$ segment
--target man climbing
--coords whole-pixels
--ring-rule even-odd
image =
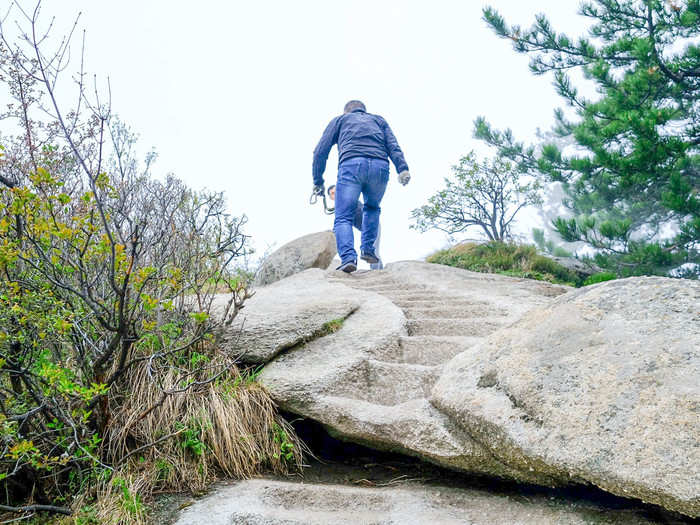
[[[380,206],[389,178],[389,157],[396,168],[399,182],[405,186],[410,180],[410,174],[402,151],[388,123],[380,116],[367,113],[364,104],[357,100],[352,100],[345,105],[343,114],[331,120],[314,151],[313,168],[314,195],[323,195],[325,190],[323,176],[329,152],[333,145],[337,144],[339,157],[336,192],[334,231],[341,264],[337,269],[349,273],[357,270],[357,254],[354,248],[353,223],[359,196],[364,196],[361,242],[361,258],[371,264],[377,264],[379,260],[374,249],[379,224]]]
[[[373,246],[374,250],[374,253],[378,260],[378,262],[370,264],[370,269],[375,270],[383,269],[383,265],[379,251],[379,247],[381,234],[381,223],[378,223],[377,236]],[[353,227],[362,232],[363,209],[363,205],[361,201],[358,201],[355,210],[353,220]],[[336,185],[331,185],[326,192],[332,201],[335,201],[336,191]]]

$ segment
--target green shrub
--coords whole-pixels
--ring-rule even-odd
[[[483,244],[467,243],[459,244],[451,248],[439,251],[427,258],[427,262],[452,266],[478,272],[495,273],[524,278],[528,278],[573,286],[580,285],[580,280],[576,274],[553,260],[539,254],[535,246],[529,245],[519,245],[514,243],[491,242]]]
[[[613,280],[617,278],[616,274],[609,272],[602,272],[590,276],[583,282],[582,286],[586,286],[606,281]]]
[[[52,104],[58,74],[68,66],[52,67],[43,57],[71,56],[68,36],[55,52],[45,48],[54,38],[24,39],[21,26],[16,45],[0,45],[0,86],[23,111],[7,111],[2,102],[6,126],[17,131],[0,136],[0,407],[0,479],[4,505],[0,512],[0,522],[9,522],[3,511],[23,515],[26,502],[52,504],[60,514],[84,508],[72,523],[142,523],[147,505],[155,491],[191,489],[198,492],[220,476],[248,477],[269,469],[282,474],[301,466],[301,445],[279,415],[268,393],[235,366],[237,357],[222,347],[220,338],[250,295],[247,284],[250,275],[238,266],[250,252],[244,215],[233,216],[222,192],[192,189],[171,174],[162,179],[151,176],[155,152],[137,159],[136,135],[113,115],[108,103],[88,102],[82,89],[77,92],[83,112]],[[286,431],[285,458],[279,459],[280,445],[269,430],[274,424]],[[226,293],[228,300],[215,309],[215,295]]]

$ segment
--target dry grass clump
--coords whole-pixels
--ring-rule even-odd
[[[121,393],[114,396],[116,410],[104,441],[109,447],[105,454],[117,468],[110,479],[98,483],[93,493],[95,504],[89,505],[77,504],[84,524],[97,523],[111,525],[148,523],[146,503],[159,493],[189,491],[200,494],[210,483],[222,478],[247,478],[266,471],[284,474],[301,468],[303,445],[287,422],[279,416],[275,405],[267,393],[255,380],[255,375],[232,367],[214,381],[197,385],[197,377],[190,379],[195,384],[182,393],[182,370],[166,369],[155,381],[145,363],[130,372]]]

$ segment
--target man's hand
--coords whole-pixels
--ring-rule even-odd
[[[325,192],[325,188],[323,183],[319,185],[314,185],[312,192],[312,195],[317,196],[323,196]]]
[[[408,170],[405,170],[398,174],[398,179],[399,183],[405,186],[408,184],[411,178],[410,174]]]

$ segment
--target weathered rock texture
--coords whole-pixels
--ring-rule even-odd
[[[609,282],[578,290],[535,281],[477,273],[426,263],[395,263],[386,270],[347,275],[340,272],[307,271],[261,291],[261,301],[289,300],[268,320],[270,304],[259,304],[259,315],[247,324],[252,342],[274,332],[258,359],[263,360],[287,348],[264,368],[261,379],[283,409],[320,421],[335,436],[383,450],[405,453],[452,469],[553,486],[588,482],[619,495],[639,498],[691,516],[700,516],[700,386],[700,282],[658,278],[640,278]],[[340,331],[315,339],[319,327],[330,318],[346,318]],[[325,307],[307,315],[321,297],[338,309],[323,318]]]
[[[281,247],[267,258],[263,264],[256,278],[256,285],[263,286],[269,284],[307,269],[313,268],[326,269],[337,252],[334,232],[325,231],[307,235],[290,242]]]
[[[604,271],[598,266],[592,262],[583,261],[572,257],[564,257],[552,256],[550,258],[562,266],[576,273],[579,277],[584,279],[592,275]]]
[[[516,469],[532,469],[562,480],[570,479],[590,482],[617,495],[636,497],[693,516],[700,516],[700,282],[654,277],[612,281],[566,294],[546,308],[532,311],[517,323],[450,361],[433,391],[431,402],[504,463]]]
[[[649,525],[656,523],[637,511],[601,509],[591,504],[567,504],[536,495],[515,499],[506,495],[491,494],[483,491],[444,487],[429,487],[406,483],[400,487],[372,488],[307,484],[260,479],[240,482],[223,487],[183,511],[175,525],[236,525],[251,524],[274,525],[335,525],[340,524],[371,525],[500,525],[507,524],[530,525],[588,525],[593,524],[626,525]]]
[[[426,263],[396,263],[386,270],[349,275],[330,271],[328,280],[355,288],[361,298],[359,307],[339,331],[281,355],[264,368],[261,378],[277,402],[286,410],[312,418],[322,423],[336,436],[376,448],[410,454],[446,467],[538,483],[557,484],[548,474],[510,467],[433,407],[428,400],[432,386],[441,372],[441,365],[499,328],[517,319],[530,308],[547,304],[568,288],[535,281],[475,273]]]
[[[324,334],[328,323],[332,321],[343,320],[359,308],[360,298],[358,292],[341,285],[328,282],[322,270],[312,269],[267,286],[257,289],[254,296],[246,302],[244,307],[224,335],[223,343],[240,355],[243,362],[254,364],[265,363],[282,351]],[[216,298],[215,308],[220,308],[230,297],[222,296]]]

